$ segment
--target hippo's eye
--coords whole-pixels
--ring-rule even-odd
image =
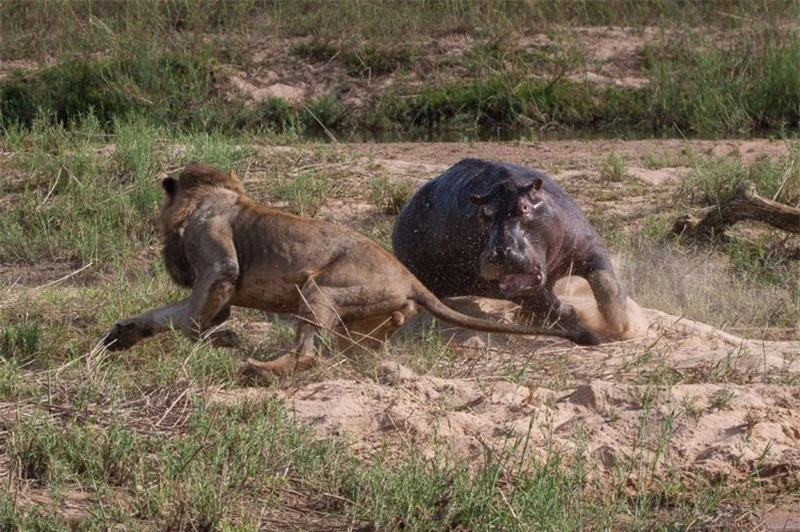
[[[525,217],[531,217],[535,212],[540,210],[543,205],[543,201],[540,199],[535,199],[530,202],[525,202],[521,203],[520,207],[521,215]]]

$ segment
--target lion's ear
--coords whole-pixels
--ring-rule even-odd
[[[168,196],[173,197],[177,192],[177,187],[178,183],[173,177],[168,177],[162,180],[162,185]]]

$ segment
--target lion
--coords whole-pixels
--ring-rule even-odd
[[[368,238],[352,230],[323,221],[302,217],[262,205],[249,198],[236,174],[193,161],[185,166],[178,179],[167,177],[161,182],[167,198],[158,217],[165,265],[172,281],[192,291],[184,300],[119,321],[103,336],[103,344],[112,350],[125,349],[150,336],[175,328],[191,339],[197,339],[229,317],[231,306],[247,307],[275,313],[294,313],[297,318],[296,335],[292,349],[272,361],[247,359],[243,370],[263,376],[283,375],[313,367],[317,362],[315,337],[321,328],[360,345],[380,345],[420,307],[447,323],[484,332],[556,336],[576,341],[572,332],[484,320],[455,312],[434,296],[393,255]],[[221,330],[209,336],[213,342],[230,346],[230,333]]]

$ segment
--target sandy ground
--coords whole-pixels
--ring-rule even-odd
[[[548,339],[505,339],[457,329],[442,328],[456,357],[434,371],[417,374],[385,354],[376,379],[363,376],[325,378],[317,382],[284,383],[277,392],[253,387],[216,396],[224,403],[276,393],[285,400],[299,423],[309,426],[318,436],[342,438],[364,455],[387,446],[401,452],[414,448],[432,456],[444,453],[478,464],[490,453],[510,452],[543,458],[555,451],[580,452],[594,464],[597,478],[609,480],[622,471],[650,463],[649,468],[632,472],[630,483],[647,482],[677,472],[682,482],[754,477],[764,482],[800,482],[800,388],[796,385],[800,364],[800,342],[745,339],[688,319],[640,307],[630,300],[633,328],[625,340],[599,347],[580,348],[563,341]],[[551,172],[589,211],[598,207],[599,167],[612,150],[628,162],[627,170],[640,190],[614,206],[635,221],[691,170],[681,159],[688,150],[702,157],[734,156],[746,161],[783,155],[784,144],[765,141],[598,141],[568,141],[492,144],[365,144],[341,146],[363,164],[362,172],[422,183],[462,157],[477,156],[524,164]],[[564,283],[564,298],[598,326],[600,319],[587,285],[580,278]],[[357,227],[367,208],[343,201],[322,209],[319,216]],[[474,313],[487,312],[504,318],[514,312],[507,302],[476,300],[461,302]],[[673,165],[650,171],[640,161],[653,152],[673,161]],[[407,336],[416,334],[429,319],[422,315],[402,333]],[[257,173],[245,177],[255,184]]]
[[[763,480],[775,477],[800,483],[800,389],[781,383],[788,376],[800,372],[800,342],[778,342],[741,339],[696,322],[649,309],[637,309],[636,329],[632,339],[594,348],[579,348],[547,340],[524,340],[510,348],[484,334],[450,330],[452,347],[464,358],[451,362],[468,376],[454,379],[418,374],[388,358],[381,364],[379,379],[335,379],[279,390],[300,423],[309,425],[319,437],[342,437],[361,453],[370,453],[389,445],[409,451],[412,446],[433,457],[444,450],[479,464],[489,450],[496,453],[511,449],[543,458],[553,450],[583,452],[606,474],[643,459],[654,467],[641,480],[678,470],[685,482],[699,476],[711,481],[754,474]],[[557,389],[538,384],[531,376],[549,371],[564,371],[567,384]],[[217,397],[224,402],[274,393],[251,387]],[[591,316],[597,310],[581,296],[566,296],[566,300]],[[508,377],[510,367],[534,368],[525,379]]]

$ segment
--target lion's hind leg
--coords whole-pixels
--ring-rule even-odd
[[[314,346],[316,333],[318,329],[318,325],[297,318],[301,320],[298,324],[296,331],[296,337],[293,347],[286,353],[272,360],[266,361],[261,361],[251,358],[246,359],[243,371],[245,373],[254,373],[264,378],[272,376],[285,376],[290,375],[296,371],[303,371],[313,368],[316,364],[315,350]]]
[[[315,366],[317,361],[315,344],[317,334],[320,330],[334,331],[340,321],[340,315],[330,296],[323,287],[319,287],[313,280],[308,280],[301,291],[302,301],[297,316],[298,322],[293,347],[286,353],[273,360],[267,361],[260,361],[250,358],[245,361],[244,373],[254,373],[264,377],[275,375],[282,376],[309,369]]]
[[[372,350],[377,350],[381,348],[391,334],[405,323],[406,317],[402,311],[394,311],[387,316],[381,315],[349,322],[335,330],[337,345],[344,352],[354,349],[359,350],[365,349]]]

